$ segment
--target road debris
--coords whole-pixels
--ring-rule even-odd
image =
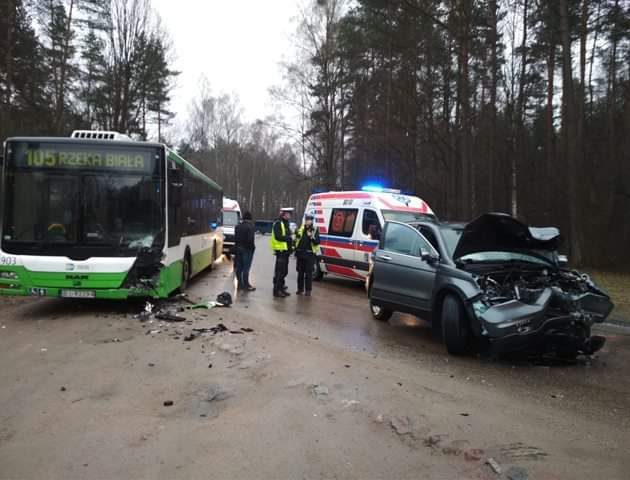
[[[341,402],[345,409],[346,408],[353,407],[359,405],[360,403],[360,402],[356,400],[351,400],[345,399]]]
[[[497,461],[491,457],[487,459],[485,463],[490,466],[490,467],[497,475],[501,475],[502,471],[501,467]]]
[[[224,332],[230,330],[222,323],[218,323],[216,326],[212,327],[193,328],[192,330],[200,334],[206,333],[210,333],[214,335],[218,333]]]
[[[318,399],[322,400],[326,398],[329,394],[329,390],[328,387],[323,384],[314,384],[316,385],[311,385],[311,393]]]
[[[185,322],[186,318],[174,314],[170,312],[166,311],[167,312],[162,312],[155,315],[155,319],[162,320],[168,322]]]
[[[211,384],[207,390],[207,396],[205,400],[208,402],[216,402],[223,401],[231,397],[230,393],[217,384]]]
[[[169,407],[174,405],[174,402],[171,400],[167,400],[163,402],[163,404],[165,407]]]
[[[506,471],[506,476],[508,480],[529,480],[529,475],[527,469],[517,466],[512,466]]]
[[[442,453],[445,455],[452,455],[457,456],[461,455],[462,451],[458,446],[454,445],[449,445],[442,448]]]
[[[430,447],[439,447],[441,442],[442,442],[443,436],[444,435],[430,435],[424,439],[424,442],[425,446]]]
[[[138,319],[142,322],[145,322],[153,319],[153,312],[154,306],[151,302],[146,302],[145,306],[143,311],[133,317],[137,319]]]
[[[399,435],[407,435],[412,434],[413,430],[413,424],[411,420],[408,416],[395,416],[390,420],[390,424],[393,430]]]
[[[217,296],[216,301],[209,301],[193,304],[186,308],[191,309],[212,309],[218,307],[230,307],[233,302],[231,294],[228,292],[223,292]]]
[[[468,449],[464,451],[464,458],[468,461],[480,461],[483,457],[485,452],[481,449],[475,448],[471,448],[473,449]]]
[[[61,392],[65,392],[67,390],[65,386],[62,386],[60,389]]]
[[[213,327],[193,328],[190,334],[185,337],[184,341],[188,342],[193,340],[203,334],[210,334],[215,335],[219,333],[224,332],[230,330],[222,323],[220,323]]]

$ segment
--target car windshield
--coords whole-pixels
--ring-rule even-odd
[[[463,231],[461,228],[456,228],[444,227],[440,229],[440,230],[449,255],[452,259],[453,254],[461,236]]]
[[[235,211],[224,211],[223,214],[223,224],[226,226],[234,226],[238,225],[240,217],[240,216],[239,212]]]
[[[462,256],[458,260],[463,262],[478,263],[491,263],[514,262],[522,262],[531,263],[548,266],[552,263],[551,259],[547,260],[540,254],[530,254],[514,252],[496,251],[486,251],[482,252],[477,252]]]
[[[383,216],[386,221],[395,221],[403,223],[409,223],[427,220],[429,218],[434,218],[433,215],[424,214],[420,213],[404,211],[388,210],[382,211]]]

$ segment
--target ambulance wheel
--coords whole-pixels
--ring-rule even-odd
[[[385,322],[389,320],[392,316],[393,312],[381,306],[374,302],[370,298],[370,309],[374,318],[379,321]]]
[[[320,281],[323,279],[324,275],[323,270],[322,272],[319,260],[317,260],[313,269],[312,276],[313,280],[316,281]]]

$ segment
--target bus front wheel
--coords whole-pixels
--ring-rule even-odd
[[[183,262],[182,271],[182,277],[180,289],[183,293],[187,289],[191,276],[191,269],[190,256],[188,252],[186,252]]]

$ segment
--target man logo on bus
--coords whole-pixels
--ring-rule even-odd
[[[66,271],[74,271],[75,269],[75,265],[70,263],[69,263],[67,264],[66,265]]]

